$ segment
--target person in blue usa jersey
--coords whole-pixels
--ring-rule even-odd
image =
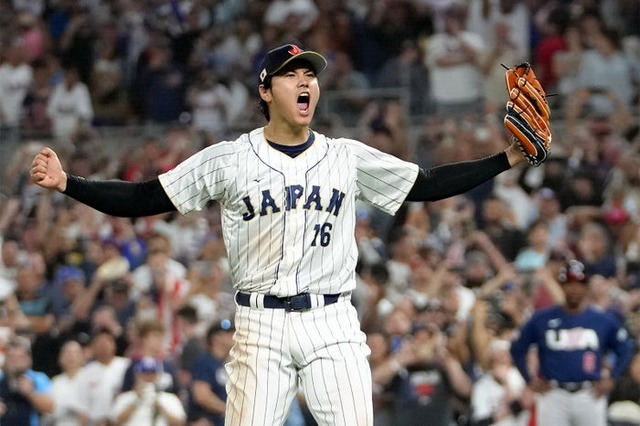
[[[565,296],[565,303],[552,306],[534,313],[530,320],[522,326],[516,339],[512,342],[510,351],[514,362],[526,381],[529,389],[536,394],[535,413],[538,425],[569,426],[606,426],[607,395],[613,388],[615,381],[626,368],[633,354],[633,343],[626,331],[611,315],[586,304],[588,286],[583,264],[576,260],[570,260],[560,269],[558,278]],[[528,355],[531,346],[537,347],[538,367],[536,372],[529,372]]]

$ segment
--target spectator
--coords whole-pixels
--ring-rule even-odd
[[[576,251],[577,256],[584,264],[588,275],[598,274],[608,278],[617,276],[617,265],[616,260],[611,250],[611,239],[605,227],[596,222],[588,222],[582,228],[578,236]]]
[[[17,277],[20,264],[26,261],[25,253],[21,249],[19,243],[15,237],[3,237],[0,233],[0,279],[2,280],[3,286],[0,290],[3,299],[7,296],[15,291],[17,285],[16,278]]]
[[[515,268],[522,271],[534,271],[544,266],[548,260],[550,248],[549,243],[549,226],[546,221],[539,219],[530,225],[527,234],[528,245],[519,252],[514,261]]]
[[[592,49],[587,50],[583,55],[578,78],[578,89],[571,98],[566,110],[568,125],[573,126],[576,119],[581,116],[584,107],[599,116],[604,115],[609,115],[616,110],[616,103],[620,103],[626,111],[631,108],[634,93],[633,82],[630,65],[621,48],[620,36],[616,30],[606,28],[590,35],[594,44]]]
[[[376,77],[376,87],[401,88],[405,90],[409,97],[409,112],[413,115],[422,115],[430,111],[429,88],[429,82],[427,71],[422,62],[420,50],[415,41],[411,39],[403,40],[401,51],[395,56],[387,60],[383,65]]]
[[[46,58],[42,58],[31,63],[33,71],[33,81],[26,94],[23,101],[24,114],[21,121],[22,129],[25,137],[40,138],[50,137],[51,133],[51,120],[47,112],[47,107],[53,88],[50,83],[51,75],[51,70]]]
[[[411,268],[418,257],[417,242],[410,229],[399,228],[392,231],[388,241],[389,258],[386,263],[389,274],[388,286],[386,290],[387,296],[392,303],[396,303],[403,295],[410,285],[411,273]]]
[[[133,389],[135,384],[135,362],[148,357],[155,359],[160,365],[160,369],[157,373],[156,385],[159,390],[170,392],[176,394],[179,392],[179,385],[177,377],[177,372],[175,364],[168,354],[166,344],[166,329],[160,320],[153,318],[140,320],[134,324],[137,341],[137,345],[133,345],[130,349],[129,357],[134,361],[127,369],[124,375],[121,391],[129,391]]]
[[[225,139],[228,113],[232,103],[235,102],[226,86],[219,81],[213,71],[205,69],[200,72],[194,84],[187,88],[186,101],[192,112],[192,125],[195,131],[200,132],[204,140],[209,140],[217,141]]]
[[[413,329],[411,342],[405,342],[398,356],[389,361],[391,370],[395,370],[396,375],[392,377],[391,387],[395,392],[394,415],[394,425],[403,426],[407,425],[426,424],[437,426],[446,426],[455,421],[454,416],[453,401],[456,395],[466,399],[471,393],[471,381],[462,368],[458,360],[449,354],[446,348],[446,339],[443,333],[435,327],[419,325]]]
[[[21,310],[28,320],[27,328],[32,336],[32,346],[30,355],[40,370],[49,375],[57,371],[56,359],[50,356],[53,342],[55,319],[53,312],[53,304],[51,298],[45,294],[44,266],[41,271],[36,263],[30,262],[20,266],[16,279],[17,283],[16,296]]]
[[[158,376],[162,371],[161,365],[153,357],[144,357],[134,364],[135,381],[133,389],[119,394],[114,400],[110,418],[115,426],[136,426],[140,425],[161,426],[179,426],[185,424],[186,414],[181,402],[175,394],[157,389]]]
[[[77,70],[79,80],[86,86],[91,86],[91,72],[93,67],[94,59],[95,46],[98,35],[96,29],[97,25],[91,14],[91,10],[85,5],[81,3],[70,2],[68,12],[69,13],[65,28],[57,44],[62,62]]]
[[[79,299],[86,286],[86,279],[84,274],[80,269],[70,266],[66,266],[59,268],[56,272],[54,280],[48,287],[48,296],[51,298],[53,311],[58,330],[62,334],[70,332],[76,325],[76,318],[74,310],[74,305]]]
[[[187,83],[185,70],[173,60],[173,52],[169,40],[161,39],[151,46],[147,56],[149,61],[136,75],[136,81],[134,81],[134,100],[138,103],[139,111],[142,120],[147,123],[164,125],[178,123],[181,114],[185,109],[184,99]]]
[[[397,366],[389,356],[390,356],[388,339],[384,333],[378,330],[367,333],[367,344],[371,350],[370,363],[372,371],[373,389],[374,421],[374,426],[391,426],[393,421],[393,394],[388,385],[390,381],[388,376],[395,374],[394,368]]]
[[[232,337],[235,329],[232,322],[226,319],[211,326],[206,335],[207,352],[199,357],[195,362],[191,372],[192,376],[191,393],[188,414],[189,420],[193,422],[205,421],[214,426],[223,426],[225,421],[224,417],[227,394],[225,388],[227,377],[224,366],[233,343]]]
[[[620,287],[617,278],[614,277],[606,278],[600,275],[594,274],[589,279],[589,290],[588,299],[591,305],[595,308],[608,313],[622,324],[625,324],[623,299],[629,296]]]
[[[201,355],[206,352],[205,342],[202,334],[198,332],[198,318],[196,309],[190,305],[185,305],[176,312],[180,332],[182,336],[181,341],[181,345],[176,352],[176,371],[178,390],[179,396],[184,404],[188,403],[188,392],[190,384],[192,380],[191,371],[196,359]]]
[[[537,15],[537,26],[540,33],[540,40],[535,44],[534,60],[536,67],[536,75],[540,82],[548,93],[552,93],[556,90],[558,82],[558,76],[554,73],[553,64],[554,56],[566,48],[564,35],[566,28],[570,22],[570,10],[565,4],[555,4],[551,2],[546,6],[550,9],[546,15],[540,14]]]
[[[464,30],[465,24],[465,17],[463,7],[455,5],[446,11],[444,21],[444,30],[433,35],[429,41],[425,61],[430,77],[431,98],[435,106],[435,113],[441,117],[456,117],[461,118],[470,114],[476,114],[483,109],[480,106],[482,99],[481,72],[477,64],[484,47],[484,43],[479,35]]]
[[[519,252],[526,244],[526,237],[523,232],[519,230],[515,224],[515,218],[510,208],[506,202],[494,194],[485,199],[480,208],[481,212],[478,227],[484,231],[505,258],[509,261],[513,261]]]
[[[80,370],[84,365],[86,361],[82,346],[76,340],[69,340],[62,347],[58,358],[58,362],[62,372],[52,378],[52,389],[51,393],[55,404],[55,409],[53,413],[46,418],[45,424],[55,426],[79,426],[83,423],[81,423],[77,405],[78,397],[78,374]]]
[[[124,374],[130,363],[129,359],[116,355],[116,343],[114,335],[106,329],[99,329],[94,333],[91,343],[92,360],[82,367],[77,377],[78,395],[78,411],[81,417],[81,422],[88,423],[94,426],[106,426],[110,418],[112,402],[120,391]]]
[[[112,21],[99,25],[99,37],[96,44],[96,57],[91,69],[91,78],[89,86],[95,114],[95,125],[124,125],[129,119],[128,101],[126,95],[124,76],[124,62],[123,57],[124,53],[116,24]]]
[[[0,65],[0,127],[15,131],[18,129],[23,115],[23,102],[29,90],[33,83],[33,69],[27,61],[25,46],[25,40],[21,37],[15,37],[10,42],[6,49],[6,58]]]
[[[352,60],[349,55],[341,51],[336,51],[332,61],[328,66],[325,73],[322,73],[321,82],[327,91],[334,91],[338,92],[330,106],[332,113],[335,113],[342,121],[347,126],[352,125],[357,122],[360,112],[367,102],[366,92],[370,87],[369,81],[365,75],[354,68]],[[330,96],[328,92],[326,96]]]
[[[475,426],[491,425],[510,426],[525,426],[529,418],[529,412],[522,407],[521,399],[525,386],[524,380],[512,362],[509,350],[509,341],[494,338],[489,345],[489,367],[472,386],[471,401],[471,424]]]
[[[172,246],[168,237],[160,233],[155,233],[147,239],[148,254],[146,262],[134,270],[131,276],[133,283],[131,291],[131,297],[138,302],[138,313],[145,315],[141,310],[141,306],[147,310],[149,317],[160,318],[164,327],[167,331],[165,335],[165,346],[169,351],[173,351],[180,337],[175,333],[173,311],[184,303],[185,298],[189,291],[190,284],[186,278],[187,270],[184,265],[172,258]]]
[[[483,0],[472,0],[468,6],[468,14],[466,30],[479,35],[485,40],[490,47],[500,43],[499,38],[505,34],[494,31],[499,24],[507,26],[502,31],[509,34],[510,42],[521,58],[526,58],[530,57],[531,37],[530,25],[531,17],[530,8],[523,2],[516,0],[501,0],[496,2]]]
[[[555,191],[547,187],[543,187],[536,191],[532,196],[533,201],[537,208],[537,217],[548,224],[548,244],[550,249],[561,249],[566,248],[568,235],[568,219],[566,214],[561,211],[561,204]]]
[[[361,315],[361,321],[363,330],[373,330],[382,327],[387,317],[394,308],[394,303],[387,298],[387,289],[389,277],[389,272],[385,262],[380,262],[360,271],[361,282],[364,287],[364,300],[358,304]]]
[[[200,334],[204,336],[208,328],[213,324],[220,321],[224,318],[231,318],[235,312],[235,308],[233,300],[233,294],[224,287],[225,283],[226,275],[223,267],[220,261],[199,261],[192,263],[189,279],[192,285],[188,294],[185,298],[185,303],[195,308],[199,321],[197,327]]]
[[[54,137],[58,139],[61,143],[70,143],[75,134],[81,130],[86,126],[90,126],[94,115],[89,89],[86,84],[80,81],[78,71],[76,68],[70,65],[66,65],[64,71],[64,80],[56,85],[49,99],[47,109],[47,113],[52,123],[52,132]]]
[[[97,330],[106,330],[114,337],[116,346],[115,353],[118,357],[124,356],[126,351],[129,347],[129,340],[124,328],[120,324],[114,307],[104,304],[95,308],[95,309],[91,314],[91,332],[95,332]]]
[[[562,35],[564,42],[564,48],[555,52],[552,58],[552,69],[553,73],[557,79],[557,90],[560,97],[558,104],[564,106],[574,93],[578,86],[578,78],[585,50],[583,45],[579,27],[574,24],[566,27]]]
[[[53,413],[54,407],[54,401],[51,395],[51,381],[44,373],[32,370],[32,363],[30,342],[24,337],[16,336],[9,341],[6,348],[6,356],[0,379],[0,420],[3,424],[12,425],[28,425],[37,426],[41,424],[40,419],[41,415]]]
[[[569,207],[600,207],[603,202],[602,194],[598,189],[598,184],[593,176],[593,172],[583,169],[578,169],[574,174],[567,176],[565,183],[559,192],[559,198],[561,202],[561,209],[566,212]],[[579,213],[581,210],[573,208],[572,213]]]

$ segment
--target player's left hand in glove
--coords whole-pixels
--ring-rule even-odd
[[[529,63],[525,62],[507,69],[505,76],[509,99],[506,106],[507,112],[504,118],[504,125],[512,135],[512,139],[516,144],[523,155],[531,165],[538,166],[546,160],[549,153],[552,136],[550,126],[550,109],[546,99],[546,94]]]

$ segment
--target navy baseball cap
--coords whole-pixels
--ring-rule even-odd
[[[315,51],[305,50],[294,44],[287,44],[276,48],[268,52],[260,65],[259,80],[259,84],[263,84],[271,77],[292,61],[298,59],[308,61],[317,75],[327,67],[327,61],[323,56]]]

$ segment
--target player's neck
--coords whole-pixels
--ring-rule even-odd
[[[267,140],[271,142],[274,142],[280,145],[288,145],[290,146],[304,144],[309,139],[310,130],[308,126],[292,126],[285,124],[278,124],[271,122],[264,127],[264,135]]]
[[[588,305],[588,304],[583,302],[583,303],[577,305],[571,304],[567,304],[565,303],[563,307],[566,313],[570,314],[571,315],[575,315],[580,313],[585,310]]]

